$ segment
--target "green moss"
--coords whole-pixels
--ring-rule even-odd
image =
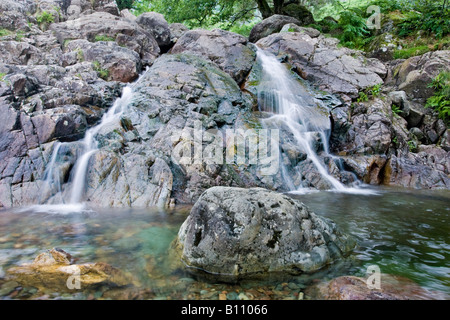
[[[430,48],[427,46],[415,46],[417,47],[413,47],[399,50],[395,50],[393,55],[394,59],[407,59],[414,56],[421,55],[425,53],[430,51]]]
[[[115,38],[105,35],[96,35],[94,39],[95,42],[104,41],[115,41]]]
[[[109,72],[107,69],[103,69],[98,61],[94,61],[93,63],[92,61],[93,68],[97,73],[100,78],[104,80],[107,80],[109,76]]]
[[[84,55],[83,51],[79,48],[77,51],[77,60],[81,62],[85,61],[84,60]]]
[[[8,36],[12,34],[13,33],[9,30],[5,29],[0,29],[0,37]]]

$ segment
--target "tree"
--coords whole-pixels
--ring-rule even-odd
[[[133,5],[134,0],[116,0],[116,3],[119,10],[127,9],[131,9]]]

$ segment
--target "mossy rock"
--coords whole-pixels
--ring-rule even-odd
[[[315,23],[315,21],[312,14],[305,6],[297,4],[288,4],[287,6],[283,7],[283,14],[293,17],[299,20],[301,24],[301,26],[303,26]]]

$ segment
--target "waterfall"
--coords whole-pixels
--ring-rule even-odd
[[[61,196],[60,203],[55,205],[43,205],[33,206],[35,211],[67,213],[84,210],[84,206],[82,200],[86,187],[87,173],[90,158],[99,150],[98,141],[96,138],[102,129],[117,122],[131,103],[133,98],[133,86],[137,82],[130,84],[123,89],[121,97],[116,100],[113,105],[103,116],[99,124],[86,131],[84,139],[81,141],[82,151],[78,156],[71,173],[70,182],[70,189],[66,190],[67,197],[63,197],[63,192],[61,184],[61,174],[58,165],[58,157],[62,146],[71,144],[56,142],[54,146],[52,155],[44,174],[44,185],[51,191],[51,196],[58,192]]]
[[[89,160],[93,154],[95,154],[98,150],[98,141],[96,140],[96,136],[101,129],[118,120],[127,107],[132,102],[133,92],[131,86],[124,87],[124,89],[121,97],[115,101],[113,105],[108,112],[104,114],[100,123],[86,132],[83,142],[83,147],[84,149],[82,154],[77,161],[74,168],[74,173],[72,179],[73,180],[70,201],[71,204],[79,203],[85,190],[86,177]]]
[[[292,75],[289,71],[274,55],[258,48],[257,53],[258,60],[262,68],[261,82],[258,86],[258,100],[260,111],[268,113],[270,117],[262,119],[264,126],[272,128],[287,128],[295,143],[304,152],[320,174],[329,184],[334,191],[340,192],[367,193],[361,190],[347,187],[329,173],[312,146],[318,135],[323,146],[324,154],[332,159],[337,157],[329,155],[329,147],[328,143],[331,127],[328,110],[315,99]],[[286,185],[293,191],[300,192],[305,189],[301,185],[295,187],[286,167],[282,163],[281,173]]]

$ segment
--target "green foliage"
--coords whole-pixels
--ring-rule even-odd
[[[228,29],[232,27],[236,21],[240,21],[251,20],[254,16],[254,11],[256,8],[252,2],[235,0],[151,0],[140,0],[135,3],[135,9],[134,13],[138,15],[143,12],[151,11],[155,11],[163,14],[169,23],[175,23],[173,22],[183,23],[192,28],[197,27],[204,27],[213,26],[219,23],[228,23]]]
[[[39,25],[50,23],[52,23],[54,22],[54,18],[52,14],[46,11],[41,11],[36,17],[36,19]]]
[[[358,97],[357,102],[367,102],[369,99],[366,93],[362,91],[360,92],[359,93],[359,99]]]
[[[25,36],[24,32],[20,30],[18,31],[17,32],[15,37],[15,41],[20,42]]]
[[[367,28],[366,19],[362,16],[360,11],[356,10],[351,10],[342,12],[337,27],[343,31],[338,37],[341,41],[342,45],[355,48],[361,45],[362,39],[370,34],[370,32]]]
[[[416,152],[417,150],[417,143],[415,141],[411,140],[410,139],[407,143],[408,147],[410,152]]]
[[[359,96],[357,100],[357,102],[365,102],[369,101],[369,97],[371,99],[377,98],[380,95],[381,91],[381,85],[383,84],[378,84],[371,87],[369,87],[359,92]]]
[[[115,38],[105,35],[96,35],[94,39],[95,42],[102,41],[115,41]]]
[[[79,62],[83,62],[84,60],[84,55],[83,51],[79,48],[78,50],[77,48],[77,59]]]
[[[450,33],[450,10],[446,4],[447,1],[435,1],[423,0],[421,1],[415,0],[413,10],[405,13],[406,18],[399,25],[398,36],[408,36],[420,30],[429,35],[435,35],[438,39]]]
[[[93,63],[92,61],[93,68],[97,73],[100,78],[104,80],[107,80],[109,76],[109,72],[107,69],[103,69],[98,61],[94,61]]]
[[[394,104],[391,107],[392,112],[396,115],[400,114],[401,112],[401,111],[400,107]]]
[[[381,91],[381,83],[376,85],[375,85],[366,89],[367,94],[373,97],[373,98],[377,98],[380,95]]]
[[[429,87],[435,89],[435,94],[427,100],[426,107],[431,108],[438,112],[440,118],[449,126],[450,122],[450,72],[446,71],[442,71],[433,79]]]
[[[421,55],[425,53],[430,51],[430,48],[427,46],[414,46],[414,47],[397,50],[394,51],[393,55],[394,59],[407,59],[413,56]]]
[[[6,73],[0,73],[0,81],[3,82],[5,81],[4,78],[6,75]]]
[[[394,143],[397,147],[399,143],[398,138],[396,135],[392,140],[393,144]]]
[[[131,9],[133,6],[133,4],[134,0],[116,0],[117,8],[118,6],[119,10],[127,9]]]
[[[0,29],[0,37],[11,35],[12,32],[6,29]]]

